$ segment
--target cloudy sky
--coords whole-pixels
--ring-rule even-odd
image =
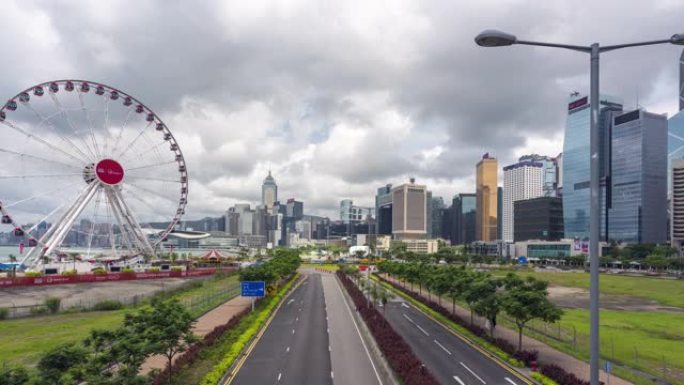
[[[474,165],[485,151],[495,156],[505,165],[526,152],[555,155],[562,150],[565,103],[570,92],[588,90],[588,57],[576,52],[520,46],[488,50],[474,45],[472,37],[485,28],[508,30],[524,39],[586,44],[596,41],[607,44],[666,38],[683,30],[684,2],[677,0],[633,1],[488,1],[370,0],[128,1],[17,1],[4,1],[0,19],[3,33],[0,92],[6,99],[36,83],[54,79],[88,79],[117,87],[146,102],[173,130],[186,157],[191,180],[187,218],[217,215],[236,202],[257,202],[260,198],[260,183],[271,168],[283,198],[295,197],[304,201],[306,212],[336,216],[339,199],[350,198],[360,205],[372,205],[375,188],[388,183],[402,183],[411,175],[448,200],[457,192],[474,192]],[[678,59],[682,49],[675,46],[654,46],[609,53],[602,58],[602,92],[623,97],[628,108],[639,104],[654,112],[673,114],[677,108]]]

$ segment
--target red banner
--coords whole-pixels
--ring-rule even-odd
[[[195,277],[213,275],[217,270],[213,268],[206,268],[187,271],[177,271],[130,273],[87,274],[70,276],[64,275],[52,275],[35,277],[0,278],[0,288],[6,287],[35,286],[84,283],[93,282],[107,282],[114,281],[135,280],[169,278]],[[233,268],[225,268],[221,271],[230,272],[236,270]]]

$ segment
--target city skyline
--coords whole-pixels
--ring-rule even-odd
[[[563,5],[553,4],[530,13],[520,4],[472,4],[467,6],[437,1],[397,4],[395,13],[365,2],[348,2],[318,6],[311,2],[283,3],[273,7],[258,1],[249,6],[233,2],[217,6],[206,3],[169,7],[159,4],[137,9],[137,18],[128,17],[132,3],[88,4],[9,2],[1,18],[15,60],[0,65],[5,75],[0,91],[5,99],[40,81],[70,77],[90,79],[118,87],[140,98],[165,119],[186,155],[191,181],[187,216],[201,217],[243,201],[259,202],[259,185],[270,168],[277,177],[281,196],[302,198],[313,212],[333,217],[340,199],[347,198],[362,206],[373,206],[373,191],[387,182],[399,183],[413,176],[430,187],[434,195],[448,198],[459,192],[473,192],[474,177],[469,166],[485,151],[507,164],[528,153],[558,154],[561,150],[565,113],[562,102],[572,91],[587,92],[586,63],[574,55],[539,49],[507,52],[504,62],[498,52],[480,51],[471,41],[484,24],[516,32],[522,39],[562,34],[567,42],[586,43],[595,38],[607,43],[640,38],[655,38],[679,28],[683,5],[665,1],[648,4],[633,2],[576,3],[570,14]],[[603,61],[602,90],[625,98],[626,110],[640,103],[653,112],[674,114],[677,110],[678,47],[666,47],[622,52]],[[608,11],[620,23],[608,24],[599,15]],[[142,50],[138,42],[141,35],[156,42]],[[649,14],[659,23],[640,24],[642,14]],[[626,22],[641,26],[638,30],[623,30]],[[29,33],[25,27],[38,21],[40,26]],[[171,27],[182,17],[184,29]],[[306,37],[312,27],[320,33]],[[496,99],[490,99],[491,90],[496,89]],[[166,22],[149,24],[150,18]],[[275,40],[281,48],[272,50]]]

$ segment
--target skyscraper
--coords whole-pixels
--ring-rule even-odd
[[[453,198],[452,207],[452,217],[451,236],[450,238],[452,245],[473,243],[476,239],[475,232],[476,222],[476,194],[467,194],[461,193]]]
[[[681,251],[684,244],[684,159],[675,159],[672,161],[671,178],[671,214],[670,222],[671,242],[672,246],[677,248]]]
[[[269,170],[268,176],[264,180],[262,184],[262,206],[263,204],[270,213],[274,203],[278,200],[277,195],[277,185]]]
[[[476,165],[476,201],[477,205],[476,214],[476,239],[482,241],[492,241],[496,240],[497,232],[497,203],[498,163],[496,158],[491,158],[487,152]]]
[[[568,106],[568,115],[566,123],[562,164],[563,206],[565,237],[584,239],[589,237],[590,200],[590,104],[589,97],[574,94],[570,98]],[[606,195],[606,186],[610,186],[610,135],[613,117],[622,111],[622,102],[614,98],[601,96],[599,105],[600,109],[598,126],[600,138],[599,164],[601,212],[601,238],[605,239],[606,212],[610,205],[610,194]]]
[[[348,223],[361,221],[364,219],[364,215],[369,213],[369,210],[370,209],[354,205],[352,199],[345,199],[340,202],[340,219],[343,223],[348,224]]]
[[[430,221],[431,225],[428,232],[428,238],[441,238],[443,234],[443,224],[444,210],[445,206],[444,201],[442,197],[432,197],[429,202],[430,207],[430,211],[428,219]]]
[[[376,234],[391,235],[392,233],[392,184],[388,184],[377,189],[377,193],[375,197],[376,227]]]
[[[560,154],[557,158],[535,154],[526,155],[519,158],[519,162],[525,162],[525,161],[541,163],[543,169],[542,172],[542,184],[543,196],[553,197],[559,196],[558,190],[559,180],[559,159],[561,156]]]
[[[668,192],[671,192],[671,174],[669,171],[671,168],[672,160],[684,157],[684,50],[680,59],[679,103],[680,111],[669,119],[668,124]]]
[[[503,168],[504,172],[503,221],[502,240],[509,242],[514,242],[514,202],[539,197],[544,195],[543,187],[544,183],[544,165],[540,162],[530,160],[530,157],[522,157],[520,161],[516,163]]]
[[[519,242],[529,240],[537,240],[556,241],[560,240],[564,237],[563,224],[563,215],[562,202],[561,198],[541,196],[536,198],[525,200],[519,200],[514,202],[514,241]]]
[[[612,133],[612,165],[611,178],[612,202],[608,218],[608,239],[629,243],[662,243],[666,241],[667,185],[667,116],[650,113],[643,110],[635,110],[615,117]]]
[[[410,183],[400,185],[392,189],[392,233],[394,238],[399,240],[406,239],[422,239],[426,237],[427,231],[427,214],[426,216],[427,201],[426,186],[415,184],[415,180],[411,178]]]

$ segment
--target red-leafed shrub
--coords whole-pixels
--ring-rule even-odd
[[[560,385],[589,385],[589,382],[580,379],[573,374],[568,372],[560,366],[553,364],[545,364],[540,366],[540,373],[548,377],[556,382]],[[599,382],[602,384],[604,382]]]
[[[338,270],[337,274],[345,288],[351,297],[362,318],[385,356],[389,364],[405,385],[435,385],[440,384],[416,356],[410,347],[404,340],[390,325],[379,311],[374,306],[369,306],[363,294],[344,273]]]

